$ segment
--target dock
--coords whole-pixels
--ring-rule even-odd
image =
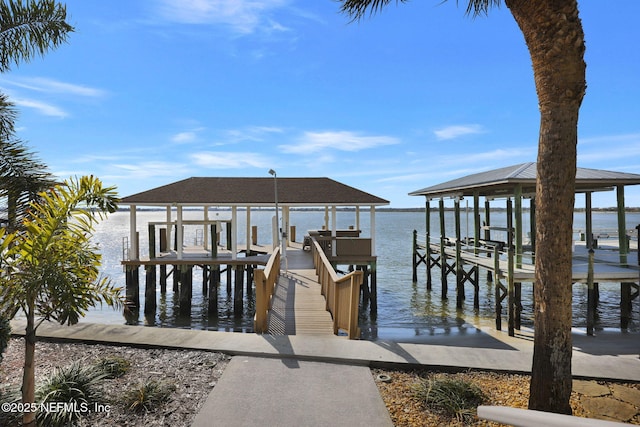
[[[160,282],[160,293],[166,293],[168,279],[173,278],[173,293],[179,295],[179,311],[181,316],[190,316],[194,286],[194,268],[202,269],[202,295],[207,301],[204,316],[215,319],[218,315],[218,292],[226,273],[227,296],[233,298],[233,317],[243,316],[253,310],[254,272],[267,265],[278,249],[282,254],[286,272],[287,250],[296,251],[295,225],[291,223],[291,211],[297,209],[321,208],[324,212],[324,221],[319,221],[316,229],[307,231],[321,240],[332,270],[340,265],[360,271],[367,280],[363,289],[363,301],[374,316],[377,309],[376,293],[375,212],[377,206],[389,205],[389,201],[327,178],[279,178],[274,170],[269,170],[270,178],[251,178],[193,177],[125,197],[121,201],[121,205],[129,206],[129,234],[123,238],[123,267],[125,271],[127,310],[135,324],[141,308],[140,269],[145,270],[144,317],[154,318],[156,310],[156,283]],[[252,209],[273,210],[270,242],[260,248],[257,244],[257,226],[252,223]],[[290,295],[306,291],[313,278],[311,273],[296,272],[290,279],[289,287],[279,289],[277,298],[287,301]],[[353,221],[346,231],[337,229],[337,209],[353,208]],[[159,210],[158,216],[144,226],[138,227],[138,208]],[[360,225],[363,211],[369,215],[369,226],[363,237]],[[242,220],[246,244],[240,241],[239,227]],[[326,309],[332,310],[334,298],[331,294],[327,298]],[[187,210],[198,211],[198,215],[184,215]],[[321,295],[327,295],[326,283],[321,288]],[[149,236],[141,242],[140,234]],[[302,287],[292,286],[297,283],[305,283]],[[296,330],[303,324],[298,319]],[[314,324],[316,320],[309,320],[308,325]]]
[[[272,335],[300,335],[333,336],[333,323],[331,315],[326,308],[326,300],[321,291],[321,287],[313,263],[312,255],[300,247],[287,249],[286,270],[282,271],[274,292],[268,319],[268,333]]]

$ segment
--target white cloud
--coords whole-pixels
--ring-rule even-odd
[[[440,129],[434,131],[434,133],[439,140],[448,140],[457,138],[461,136],[475,134],[483,133],[484,131],[481,125],[471,124],[473,125],[458,125],[450,126]]]
[[[34,109],[44,115],[49,116],[61,118],[66,118],[69,114],[65,111],[58,107],[54,105],[39,101],[31,99],[23,98],[11,98],[11,100],[16,106]]]
[[[121,160],[121,156],[111,155],[103,155],[87,154],[80,155],[69,159],[72,163],[86,163],[103,162],[116,161]]]
[[[224,141],[217,145],[222,145],[225,143],[235,143],[247,141],[259,142],[264,140],[267,135],[277,133],[282,133],[285,131],[279,127],[261,126],[250,126],[243,129],[233,129],[225,131]]]
[[[187,172],[187,168],[183,165],[171,162],[155,161],[145,161],[134,164],[114,164],[110,165],[109,171],[113,173],[109,177],[145,179],[152,177],[172,177],[183,174]]]
[[[187,1],[181,0],[160,0],[159,11],[164,19],[174,22],[189,24],[201,24],[224,25],[228,26],[238,33],[243,34],[249,34],[255,32],[257,28],[263,26],[270,31],[286,31],[285,27],[275,22],[268,17],[269,13],[286,5],[287,0],[191,0]]]
[[[640,154],[640,134],[621,134],[587,138],[580,138],[578,145],[578,165],[587,164],[601,165],[604,160],[623,160],[628,161],[632,159],[636,159]]]
[[[2,82],[24,89],[27,89],[32,91],[48,93],[60,93],[86,97],[100,97],[105,95],[105,91],[87,86],[63,82],[43,77],[17,77],[10,79],[2,79]]]
[[[181,132],[176,134],[171,137],[171,141],[173,142],[182,144],[183,143],[193,142],[196,138],[197,137],[196,133],[191,131],[186,131],[188,132]]]
[[[195,153],[190,156],[193,162],[200,166],[211,169],[235,169],[251,167],[265,168],[269,167],[269,161],[263,156],[256,153],[246,152],[232,152],[211,151],[207,152],[203,152]]]
[[[458,154],[433,156],[430,161],[437,166],[438,173],[447,173],[452,170],[459,168],[461,164],[472,165],[473,168],[480,167],[484,170],[507,166],[511,164],[515,164],[536,161],[537,149],[538,148],[534,145],[515,148],[499,149],[483,152],[475,152],[466,151],[463,158]]]
[[[348,131],[342,131],[334,132],[329,131],[325,132],[305,132],[297,144],[289,145],[280,145],[279,148],[286,153],[311,154],[326,150],[334,150],[354,152],[376,147],[381,146],[397,144],[401,142],[396,138],[387,136],[362,136],[357,133]]]

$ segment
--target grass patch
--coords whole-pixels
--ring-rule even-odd
[[[460,379],[450,378],[443,378],[436,376],[422,381],[415,387],[415,395],[429,408],[435,412],[441,413],[464,423],[472,422],[475,419],[477,407],[486,401],[486,396],[479,387],[469,382]]]
[[[175,386],[152,380],[150,380],[126,392],[123,399],[123,402],[128,409],[138,413],[145,412],[150,412],[155,410],[161,405],[169,400],[171,395],[175,390]]]

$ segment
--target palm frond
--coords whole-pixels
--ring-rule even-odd
[[[19,139],[0,139],[0,198],[5,198],[7,203],[9,225],[11,229],[19,228],[27,214],[31,202],[38,200],[38,193],[52,186],[55,182],[52,176],[47,170],[46,166],[36,158]]]
[[[500,7],[501,3],[501,0],[468,0],[467,8],[465,13],[474,17],[481,15],[487,15],[489,10],[494,7]],[[456,0],[457,4],[459,4],[459,0]]]
[[[394,1],[392,0],[338,0],[341,4],[341,12],[351,17],[353,22],[361,19],[368,14],[372,15],[380,11]],[[488,13],[488,10],[495,6],[498,7],[501,5],[501,0],[467,0],[468,2],[466,10],[466,14],[476,16]],[[410,0],[395,0],[395,4],[406,3]],[[456,4],[459,4],[459,0],[456,0]],[[448,0],[442,0],[443,3]]]
[[[15,133],[15,122],[17,118],[17,111],[14,104],[10,101],[8,96],[4,93],[0,93],[0,140],[4,141],[12,138]]]
[[[118,199],[113,187],[103,187],[101,181],[91,176],[68,180],[39,194],[39,201],[31,204],[21,233],[6,234],[0,230],[0,262],[5,273],[0,276],[0,311],[16,312],[18,308],[22,309],[26,300],[35,308],[34,314],[45,320],[55,320],[62,324],[76,324],[89,308],[103,302],[117,308],[121,306],[121,289],[116,287],[109,279],[100,275],[101,256],[97,247],[91,240],[91,235],[98,218],[116,209]]]
[[[66,18],[66,7],[51,0],[32,0],[27,2],[12,0],[0,2],[0,72],[4,72],[10,69],[11,62],[17,65],[22,61],[28,61],[37,55],[43,55],[49,50],[58,46],[66,41],[68,33],[73,32],[74,28],[65,22]]]
[[[359,20],[368,14],[372,15],[380,11],[394,0],[338,0],[341,4],[341,12],[351,17],[353,21]],[[401,3],[405,3],[409,0],[395,0],[395,4]]]

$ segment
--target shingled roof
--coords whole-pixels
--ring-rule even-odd
[[[513,195],[516,184],[522,185],[522,194],[535,194],[536,168],[536,162],[529,162],[466,176],[429,187],[414,191],[408,194],[413,196],[446,197],[455,195],[472,196],[476,191],[482,196],[505,196]],[[583,168],[577,168],[576,179],[576,193],[591,191],[606,190],[618,185],[635,185],[640,184],[640,175],[635,174]]]
[[[191,177],[187,179],[125,197],[121,201],[122,205],[162,206],[167,205],[200,206],[233,206],[272,207],[275,200],[274,178]],[[283,206],[297,207],[312,206],[374,206],[389,205],[388,201],[328,178],[283,178],[277,177],[278,203]]]

